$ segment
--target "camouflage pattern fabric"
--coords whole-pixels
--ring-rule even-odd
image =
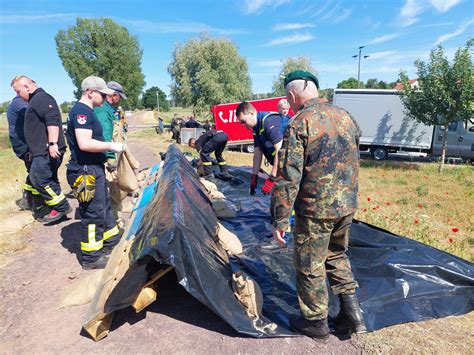
[[[326,274],[333,293],[338,294],[353,294],[358,285],[353,276],[349,260],[346,254],[349,238],[349,230],[353,218],[353,214],[341,218],[320,220],[306,217],[295,217],[294,239],[294,263],[296,271],[296,285],[301,313],[304,318],[314,320],[328,318],[328,292],[326,282]]]
[[[356,122],[345,110],[332,106],[317,103],[317,98],[307,101],[290,121],[283,140],[282,147],[279,153],[279,165],[278,174],[272,196],[271,210],[274,226],[282,230],[286,230],[293,205],[297,215],[323,219],[344,217],[355,211],[357,207],[359,156],[357,143],[361,132]]]
[[[279,155],[278,174],[272,196],[271,211],[274,227],[283,231],[287,229],[292,207],[295,211],[294,248],[294,262],[296,271],[297,289],[301,312],[306,319],[313,320],[327,318],[328,296],[326,282],[326,273],[333,292],[347,294],[354,293],[358,285],[354,280],[346,253],[349,236],[349,229],[357,204],[359,160],[358,141],[361,134],[360,128],[348,112],[337,107],[321,104],[315,98],[305,102],[288,124]]]

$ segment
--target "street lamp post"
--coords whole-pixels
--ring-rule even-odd
[[[360,46],[359,49],[359,53],[360,54],[351,56],[354,58],[358,58],[358,69],[357,84],[357,88],[361,87],[360,86],[360,73],[361,57],[361,53],[363,48],[365,48],[365,46]],[[364,55],[364,59],[369,57],[369,55]]]

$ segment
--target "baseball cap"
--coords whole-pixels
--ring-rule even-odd
[[[127,98],[127,96],[125,95],[123,87],[118,82],[114,81],[111,81],[107,83],[107,86],[108,88],[113,90],[121,96],[121,98],[126,100]]]
[[[111,95],[115,92],[114,91],[108,88],[105,81],[101,78],[96,76],[89,76],[84,79],[81,84],[81,90],[84,91],[90,89],[95,90],[99,92],[104,94]]]
[[[318,89],[319,89],[319,84],[318,80],[315,75],[307,71],[301,70],[295,70],[286,75],[285,79],[284,80],[284,87],[286,87],[290,82],[294,80],[298,80],[313,81]]]

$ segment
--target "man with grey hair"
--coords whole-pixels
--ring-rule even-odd
[[[66,147],[60,111],[55,99],[41,88],[29,77],[20,74],[12,80],[11,85],[19,97],[28,102],[24,122],[24,134],[31,160],[29,175],[32,185],[41,196],[46,204],[50,209],[49,213],[39,218],[45,224],[57,222],[66,217],[72,210],[65,196],[62,192],[58,176],[58,170],[62,162]],[[34,208],[43,208],[38,203]],[[34,215],[38,215],[38,211],[34,211]]]
[[[359,158],[358,147],[359,128],[349,113],[339,108],[318,103],[318,80],[312,73],[299,70],[288,73],[284,82],[288,101],[292,109],[296,113],[290,123],[282,144],[278,173],[272,197],[271,210],[274,238],[281,244],[285,243],[283,238],[293,205],[295,212],[295,225],[293,230],[294,244],[294,262],[296,273],[296,285],[301,314],[301,317],[290,317],[290,323],[293,328],[319,341],[327,341],[330,331],[328,325],[328,291],[326,285],[326,277],[333,292],[339,295],[341,310],[334,322],[337,331],[362,333],[366,331],[365,325],[355,292],[358,285],[354,278],[346,251],[348,247],[350,225],[357,207]]]

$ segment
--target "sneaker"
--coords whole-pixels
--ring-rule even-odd
[[[55,222],[60,220],[67,216],[68,213],[72,212],[72,209],[69,205],[68,208],[66,211],[58,211],[54,209],[51,210],[50,213],[42,217],[42,222],[45,224],[47,224]]]
[[[100,258],[95,261],[91,262],[83,262],[82,265],[83,270],[103,269],[105,268],[107,264],[109,259],[108,255],[102,255]]]
[[[28,202],[28,199],[24,196],[23,195],[21,199],[17,201],[17,204],[21,211],[22,210],[31,210],[31,208]]]

